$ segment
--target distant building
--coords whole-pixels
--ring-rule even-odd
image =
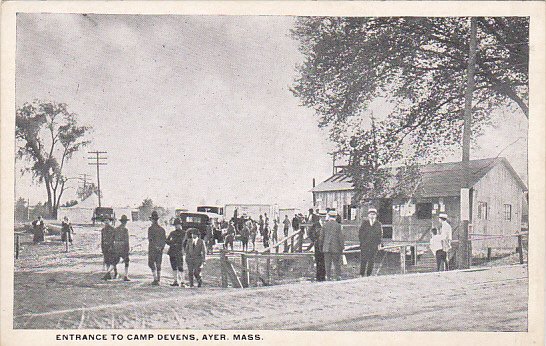
[[[410,198],[387,198],[370,201],[378,208],[380,221],[384,224],[384,238],[393,240],[411,241],[428,239],[430,227],[439,225],[437,215],[441,212],[446,212],[453,229],[453,238],[458,239],[460,227],[460,191],[463,183],[464,171],[461,161],[420,166],[421,181],[414,195]],[[491,158],[470,161],[471,207],[471,233],[483,235],[506,235],[514,233],[522,229],[522,219],[526,209],[524,195],[528,188],[505,158]],[[367,203],[355,204],[352,199],[355,192],[350,177],[339,167],[336,173],[311,190],[320,209],[335,208],[342,216],[344,223],[358,225],[367,212]],[[499,238],[481,241],[472,241],[473,251],[489,247],[498,248],[516,248],[517,238],[513,238]],[[349,238],[356,239],[356,227],[352,228],[348,227]]]

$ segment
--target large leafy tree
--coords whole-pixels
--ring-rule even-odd
[[[319,127],[328,128],[339,152],[351,154],[349,172],[360,195],[365,198],[383,191],[393,175],[402,178],[408,174],[415,181],[414,169],[398,173],[384,168],[389,165],[401,163],[412,166],[417,162],[432,161],[461,142],[467,67],[469,51],[469,18],[393,17],[372,18],[332,17],[306,17],[298,19],[292,33],[300,43],[299,48],[305,58],[304,63],[298,66],[298,75],[291,89],[303,105],[314,109],[319,119]],[[491,111],[500,106],[512,107],[528,118],[528,94],[529,20],[522,17],[478,18],[478,46],[474,96],[472,129],[476,137],[489,124]],[[380,99],[389,109],[388,115],[374,119],[369,104]]]
[[[17,146],[17,158],[26,160],[29,164],[23,168],[22,173],[30,172],[37,181],[44,184],[47,192],[47,209],[50,216],[55,217],[65,186],[67,179],[63,173],[66,164],[73,154],[89,143],[84,137],[91,127],[82,126],[77,123],[77,115],[68,111],[67,105],[63,103],[35,101],[31,103],[26,103],[16,110],[16,122],[15,126]]]

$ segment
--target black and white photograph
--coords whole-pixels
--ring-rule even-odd
[[[530,56],[543,48],[530,42],[531,15],[429,16],[377,15],[226,15],[22,11],[15,14],[14,89],[10,133],[13,186],[1,186],[12,193],[12,224],[1,226],[11,255],[1,257],[10,264],[12,305],[12,330],[53,330],[60,333],[56,340],[71,341],[95,337],[69,330],[178,330],[181,341],[264,341],[260,331],[443,332],[529,332],[531,253],[533,233],[544,233],[543,225],[530,222],[534,194],[541,196],[544,188],[532,183],[530,129],[533,118],[545,116],[530,105]],[[146,334],[128,333],[124,340],[146,340]],[[218,334],[203,334],[199,330],[217,330]]]

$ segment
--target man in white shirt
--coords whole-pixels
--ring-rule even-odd
[[[440,271],[442,262],[444,265],[444,270],[447,270],[448,266],[447,259],[447,253],[443,250],[444,244],[444,236],[438,233],[436,228],[432,228],[431,233],[432,231],[432,236],[430,240],[430,248],[432,252],[435,256],[437,265],[437,271]]]
[[[440,233],[442,236],[444,240],[443,245],[443,249],[446,253],[447,258],[449,261],[449,257],[448,255],[452,247],[451,245],[452,239],[452,229],[451,225],[447,222],[448,216],[446,213],[440,213],[439,216],[441,226],[440,229]],[[445,269],[448,270],[450,269]]]

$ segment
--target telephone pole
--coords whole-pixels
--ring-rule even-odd
[[[107,152],[103,151],[92,151],[87,153],[92,154],[96,155],[93,157],[88,157],[89,160],[92,160],[92,162],[89,162],[88,165],[95,165],[97,170],[97,181],[98,197],[99,207],[101,207],[101,199],[100,178],[100,166],[103,165],[107,165],[107,163],[103,161],[107,159],[107,157],[100,156],[103,154],[107,154]]]
[[[461,218],[463,229],[462,237],[460,237],[461,259],[461,268],[470,268],[472,256],[471,244],[469,240],[470,204],[470,166],[469,162],[470,158],[471,127],[472,121],[472,102],[475,83],[474,77],[476,68],[477,42],[477,21],[476,17],[470,17],[470,30],[469,57],[467,71],[467,83],[465,93],[464,124],[463,131],[463,147],[462,154],[463,176],[463,185],[461,189]]]

